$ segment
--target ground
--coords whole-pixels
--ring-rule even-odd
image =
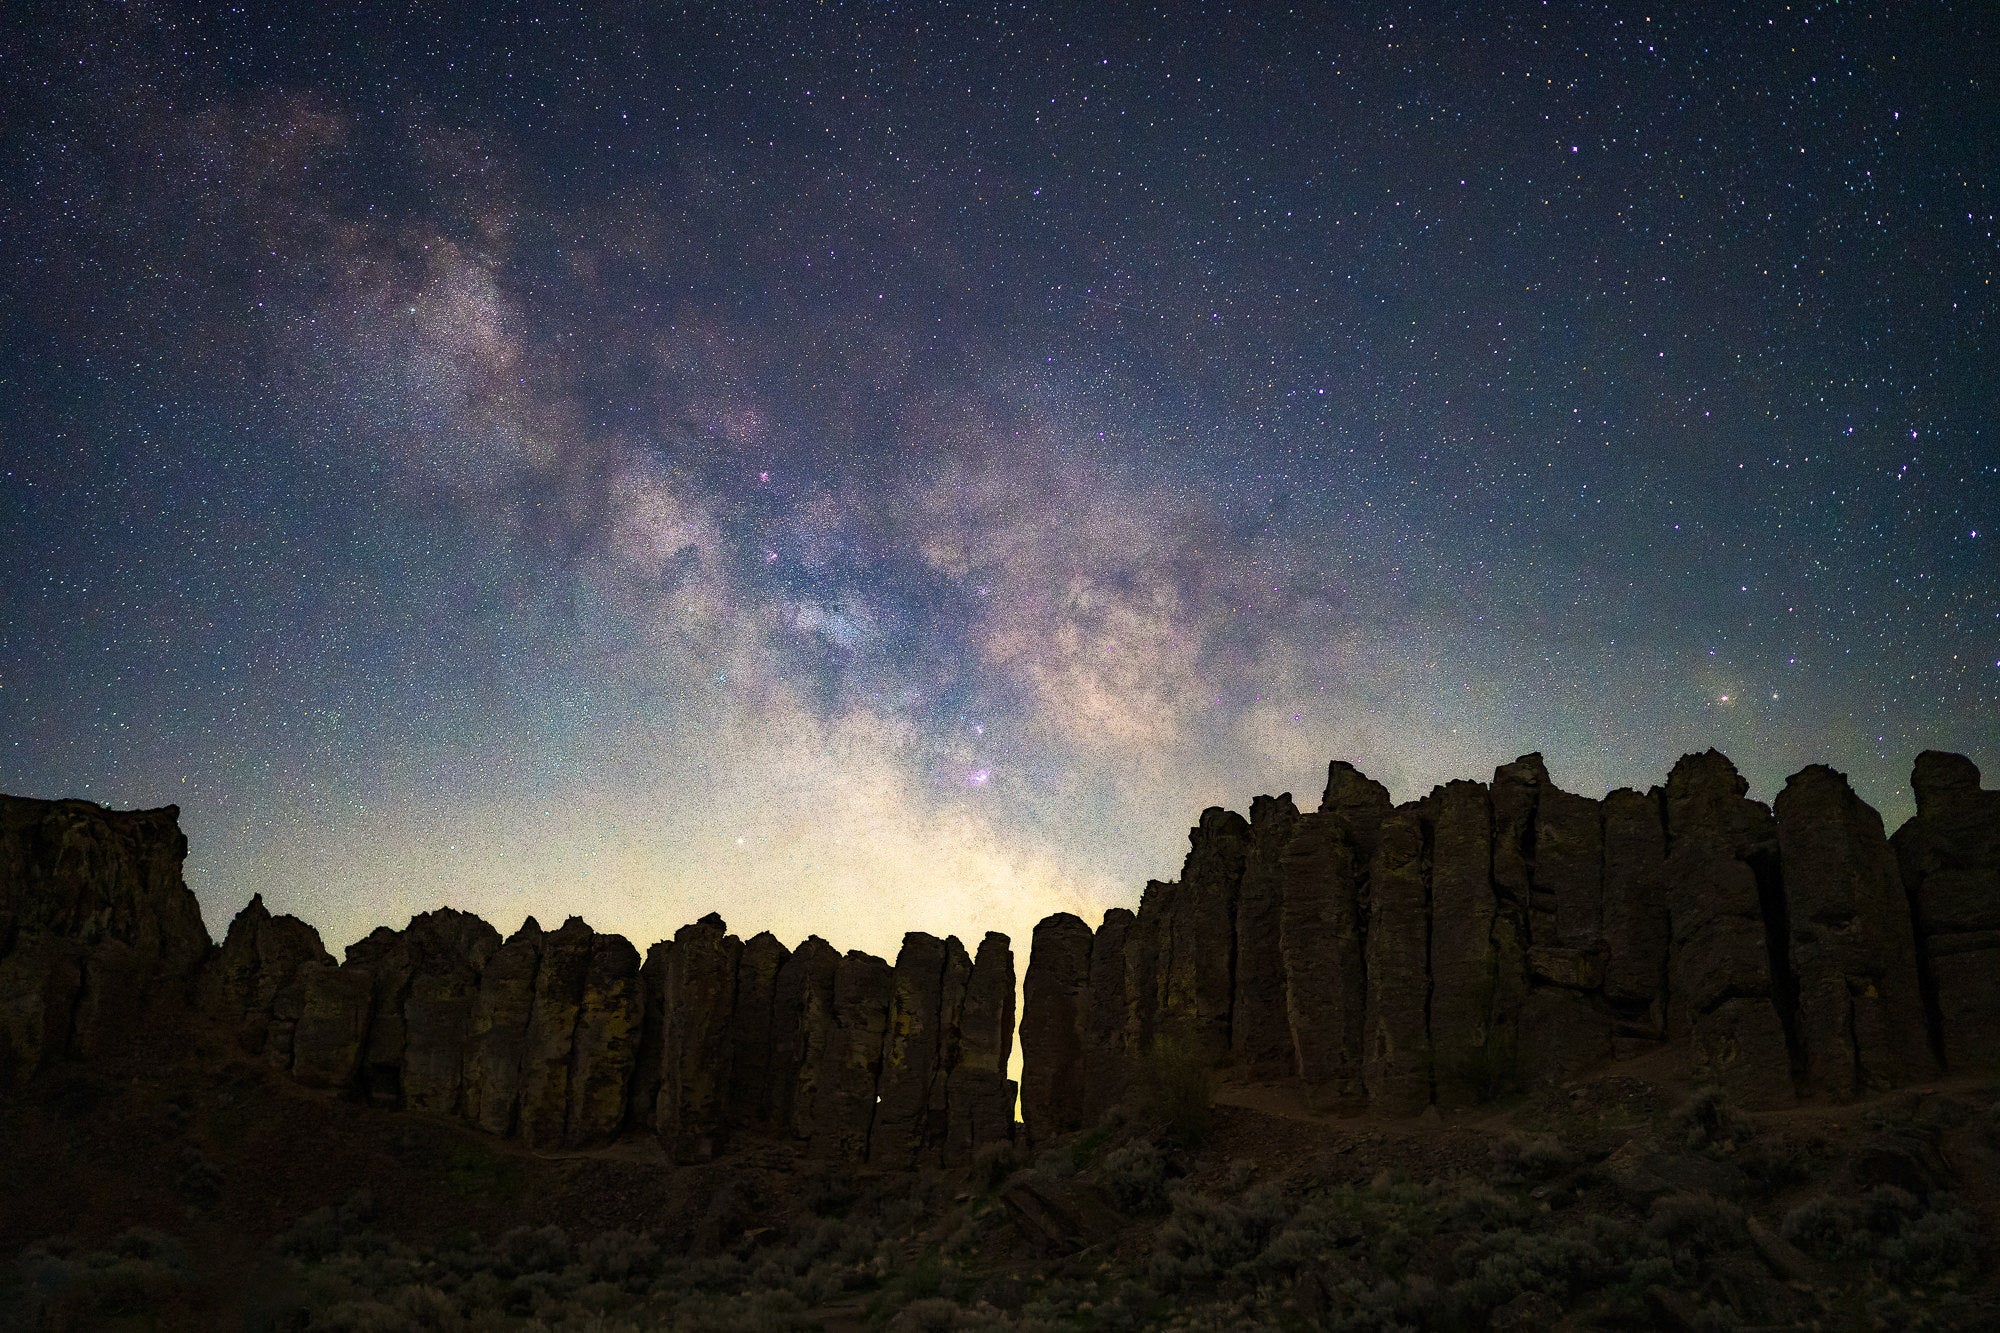
[[[0,1326],[32,1328],[1189,1328],[1971,1328],[2000,1326],[1992,1239],[2000,1234],[2000,1077],[1963,1076],[1852,1103],[1750,1113],[1687,1083],[1670,1052],[1485,1107],[1402,1120],[1314,1115],[1284,1086],[1207,1081],[1034,1152],[989,1152],[971,1171],[892,1174],[816,1163],[789,1145],[749,1142],[720,1163],[677,1168],[646,1138],[587,1153],[534,1153],[445,1121],[308,1092],[205,1036],[170,1054],[58,1068],[0,1108]]]

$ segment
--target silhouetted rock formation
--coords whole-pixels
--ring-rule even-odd
[[[1114,908],[1094,936],[1071,915],[1051,917],[1037,929],[1027,977],[1022,1110],[1033,1140],[1083,1126],[1129,1095],[1151,1051],[1170,1042],[1240,1077],[1296,1077],[1309,1105],[1406,1113],[1484,1102],[1514,1086],[1563,1080],[1596,1064],[1683,1041],[1693,1075],[1753,1105],[1862,1095],[1932,1075],[1940,1066],[2000,1061],[2000,793],[1983,792],[1968,760],[1927,752],[1917,764],[1918,815],[1889,842],[1878,817],[1836,772],[1816,764],[1791,778],[1774,811],[1753,800],[1731,762],[1712,750],[1680,760],[1662,790],[1618,790],[1597,801],[1561,790],[1537,754],[1498,767],[1490,784],[1458,780],[1392,810],[1387,791],[1345,763],[1333,763],[1319,810],[1300,816],[1288,796],[1257,798],[1249,824],[1221,809],[1203,811],[1179,882],[1147,884],[1137,915]]]
[[[1919,811],[1892,839],[1839,773],[1818,764],[1799,771],[1767,809],[1724,756],[1712,751],[1679,761],[1663,787],[1593,800],[1561,790],[1535,754],[1401,805],[1349,764],[1333,763],[1319,809],[1301,815],[1288,795],[1258,798],[1249,821],[1218,807],[1201,812],[1179,880],[1147,884],[1138,911],[1111,908],[1096,931],[1069,913],[1039,923],[1023,988],[1021,1112],[1035,1144],[1087,1127],[1143,1086],[1160,1048],[1251,1078],[1292,1078],[1316,1108],[1404,1113],[1463,1106],[1671,1042],[1684,1043],[1693,1075],[1753,1104],[1869,1095],[1949,1069],[2000,1064],[2000,800],[1965,758],[1925,751],[1911,777]],[[1014,958],[1007,937],[988,933],[974,958],[958,940],[910,932],[892,964],[810,938],[791,951],[767,933],[743,943],[712,913],[646,951],[573,917],[546,933],[531,917],[507,940],[479,918],[446,908],[370,934],[335,964],[311,926],[250,901],[215,947],[179,874],[185,850],[174,809],[137,812],[0,797],[0,1078],[19,1084],[59,1059],[107,1051],[157,1023],[187,1023],[205,1005],[226,1041],[311,1088],[465,1122],[540,1148],[585,1148],[651,1132],[677,1161],[709,1160],[744,1137],[790,1141],[818,1155],[897,1168],[960,1164],[1013,1134]]]
[[[196,902],[180,877],[187,844],[177,825],[178,808],[116,813],[84,801],[0,797],[0,1086],[26,1080],[56,1058],[107,1053],[128,1045],[154,1010],[184,1003],[211,946]]]
[[[20,1084],[57,1059],[108,1052],[156,1019],[186,1026],[205,1007],[228,1043],[314,1089],[458,1120],[539,1148],[594,1148],[627,1133],[654,1133],[678,1161],[707,1160],[743,1134],[790,1140],[823,1154],[899,1167],[968,1161],[983,1146],[1012,1139],[1015,1084],[1007,1076],[1014,1031],[1015,962],[1006,936],[987,934],[975,961],[956,938],[909,935],[896,968],[858,951],[842,957],[816,936],[792,952],[767,933],[741,944],[712,913],[640,956],[631,943],[573,917],[551,932],[530,918],[507,940],[474,915],[447,909],[417,915],[402,931],[380,927],[334,962],[311,925],[269,912],[260,894],[236,916],[221,947],[212,946],[179,872],[185,849],[174,809],[121,814],[83,802],[0,797],[0,1080]]]
[[[2000,1064],[2000,791],[1982,790],[1978,766],[1962,756],[1927,750],[1918,757],[1911,778],[1918,813],[1898,830],[1892,841],[1903,881],[1911,900],[1937,1054],[1952,1067]]]

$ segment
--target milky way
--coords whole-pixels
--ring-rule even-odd
[[[444,901],[512,925],[576,912],[647,942],[712,908],[736,927],[888,951],[904,929],[1025,932],[1047,910],[1095,913],[1174,871],[1198,809],[1284,788],[1315,804],[1327,758],[1350,758],[1405,798],[1537,748],[1571,790],[1657,782],[1682,751],[1722,747],[1766,798],[1804,762],[1831,761],[1896,822],[1912,755],[1935,744],[2000,766],[2000,459],[1992,340],[2000,128],[1989,8],[1899,4],[1666,13],[1549,4],[1479,19],[1428,8],[1160,11],[604,5],[591,22],[498,5],[181,16],[137,6],[17,28],[5,61],[0,188],[0,790],[182,808],[191,876],[214,931],[256,890],[344,942]]]

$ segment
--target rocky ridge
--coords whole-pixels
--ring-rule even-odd
[[[629,941],[572,917],[552,931],[530,918],[507,939],[480,918],[447,908],[418,915],[401,931],[380,927],[335,962],[312,927],[253,898],[214,947],[179,870],[187,848],[173,808],[123,814],[83,802],[0,797],[0,1076],[17,1086],[64,1057],[100,1054],[145,1026],[219,1020],[242,1055],[264,1061],[300,1084],[375,1104],[442,1115],[543,1150],[595,1148],[628,1133],[654,1133],[676,1161],[707,1161],[745,1135],[794,1140],[823,1156],[903,1167],[964,1164],[984,1144],[1012,1139],[1015,1086],[1006,1076],[1014,1032],[1015,965],[1007,937],[989,933],[973,958],[956,938],[909,933],[894,964],[812,938],[790,951],[767,933],[742,942],[712,913],[641,955]]]
[[[1713,750],[1680,759],[1663,786],[1591,799],[1557,788],[1536,753],[1499,767],[1490,782],[1455,781],[1403,805],[1349,764],[1334,762],[1319,809],[1301,815],[1288,794],[1253,802],[1250,819],[1213,807],[1200,816],[1180,880],[1147,885],[1136,913],[1114,907],[1096,930],[1066,913],[1038,926],[1024,986],[1022,1116],[1031,1143],[1092,1125],[1102,1108],[1129,1097],[1147,1062],[1169,1051],[1248,1081],[1289,1080],[1311,1109],[1407,1114],[1472,1105],[1674,1043],[1684,1045],[1691,1077],[1751,1106],[1856,1098],[2000,1059],[2000,792],[1982,790],[1977,767],[1961,756],[1925,751],[1912,774],[1919,812],[1891,838],[1841,774],[1817,764],[1793,775],[1771,808],[1753,800],[1731,761]]]
[[[1163,1050],[1246,1081],[1286,1081],[1314,1111],[1406,1114],[1468,1106],[1669,1045],[1684,1049],[1692,1076],[1751,1106],[1855,1098],[2000,1058],[2000,800],[1966,758],[1926,751],[1913,774],[1918,813],[1892,837],[1837,772],[1816,764],[1793,776],[1771,808],[1752,800],[1730,761],[1713,751],[1681,759],[1662,787],[1590,799],[1558,789],[1535,754],[1402,805],[1350,764],[1334,762],[1318,809],[1302,813],[1288,795],[1258,798],[1247,818],[1215,807],[1202,813],[1180,878],[1147,884],[1138,909],[1112,908],[1097,928],[1061,913],[1036,927],[1024,989],[1020,1110],[1033,1144],[1087,1127],[1134,1094]],[[633,1134],[654,1135],[676,1161],[708,1161],[744,1140],[787,1141],[818,1157],[898,1168],[959,1164],[1014,1135],[1015,964],[1009,940],[906,935],[895,963],[810,938],[791,950],[767,933],[742,941],[712,914],[645,950],[573,917],[552,931],[529,919],[508,938],[470,914],[442,909],[372,933],[334,960],[310,925],[251,900],[216,947],[182,878],[177,810],[117,813],[83,802],[0,797],[0,1083],[20,1085],[59,1060],[108,1052],[178,1023],[218,1022],[236,1049],[311,1089],[456,1120],[539,1149],[590,1149]]]

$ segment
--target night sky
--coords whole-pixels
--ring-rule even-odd
[[[715,908],[736,928],[891,952],[902,930],[1027,932],[1049,910],[1096,914],[1175,872],[1199,808],[1283,789],[1316,806],[1328,758],[1350,758],[1404,799],[1537,748],[1572,791],[1658,783],[1681,752],[1721,747],[1766,800],[1804,763],[1830,761],[1895,825],[1916,751],[1949,747],[2000,773],[2000,397],[1994,345],[2000,22],[1987,4],[1466,8],[798,5],[757,6],[299,5],[180,16],[170,5],[28,6],[0,41],[0,791],[182,809],[190,877],[216,934],[253,891],[320,926],[332,947],[445,902],[513,926],[575,913],[646,943]]]

